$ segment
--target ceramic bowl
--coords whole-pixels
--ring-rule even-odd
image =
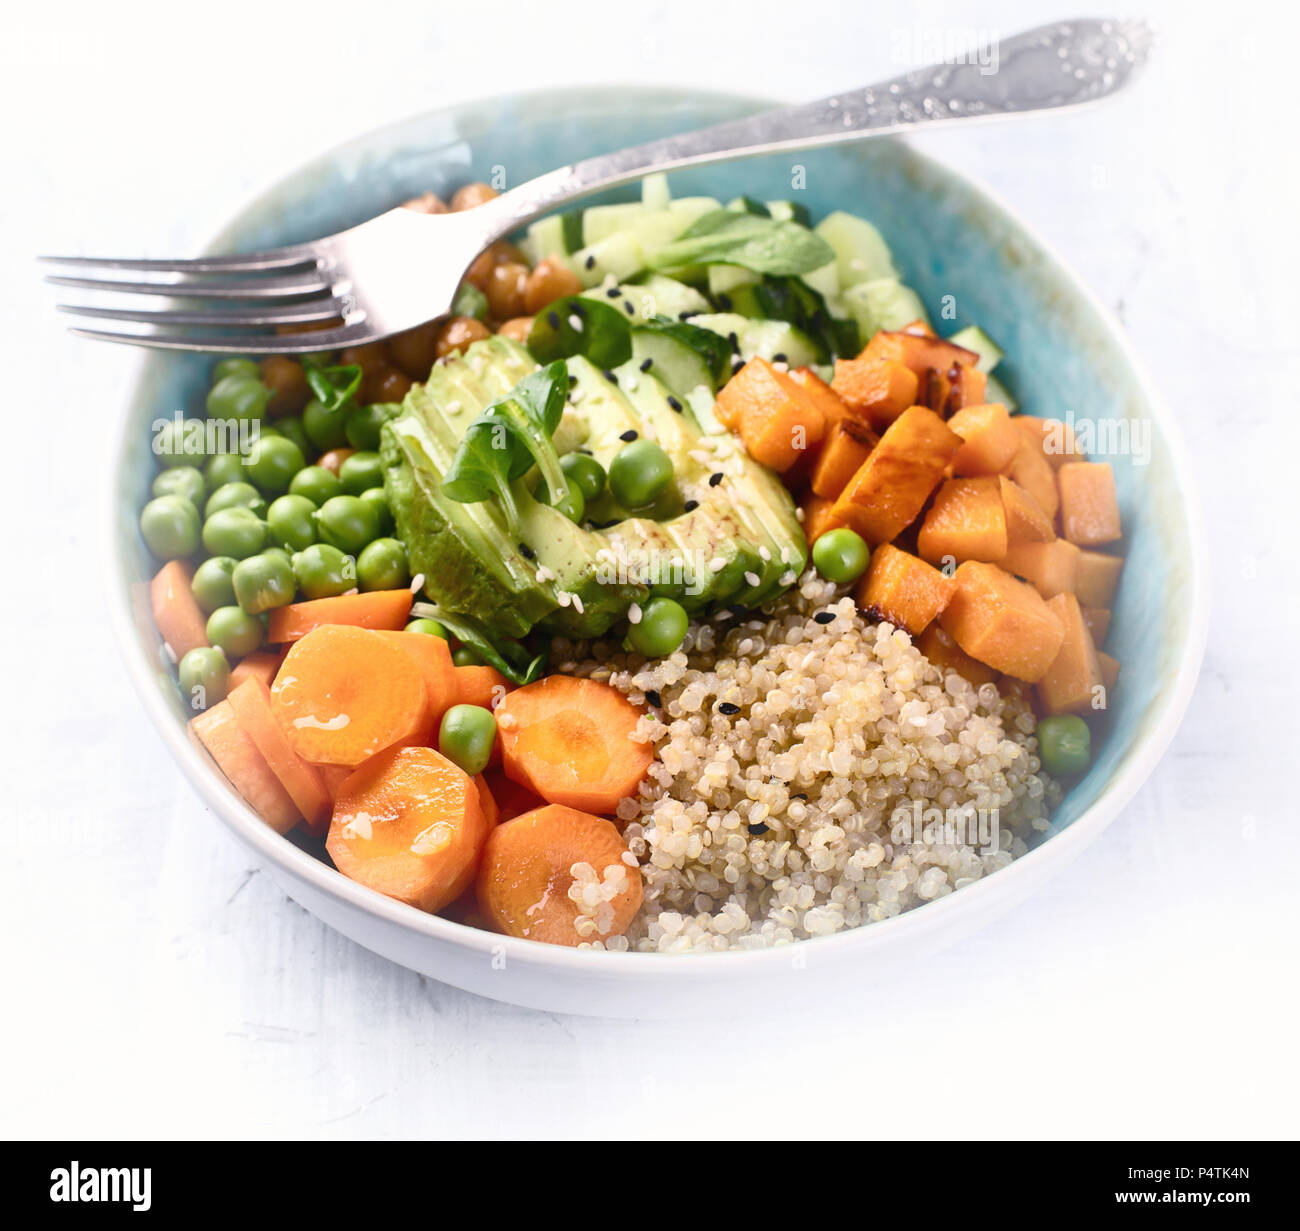
[[[907,964],[929,949],[963,937],[1025,898],[1098,836],[1148,776],[1176,730],[1195,681],[1205,636],[1204,540],[1175,432],[1115,321],[1020,219],[967,179],[897,140],[880,139],[832,149],[752,159],[673,175],[673,193],[801,199],[816,217],[839,206],[872,219],[887,239],[903,274],[939,321],[949,294],[961,310],[944,331],[977,322],[1004,347],[1007,357],[998,372],[1027,411],[1126,422],[1135,436],[1149,431],[1148,452],[1112,457],[1125,524],[1125,567],[1106,647],[1124,664],[1105,739],[1088,774],[1070,790],[1047,841],[1003,871],[892,920],[774,950],[681,957],[580,951],[492,935],[400,905],[340,876],[308,840],[278,836],[257,819],[185,735],[187,714],[148,613],[147,580],[153,566],[138,535],[137,522],[154,470],[149,444],[152,421],[201,401],[210,360],[200,356],[149,355],[143,359],[120,426],[110,519],[114,614],[130,674],[161,736],[201,799],[292,898],[358,943],[415,971],[488,997],[547,1010],[611,1016],[673,1016],[783,1003],[883,969]],[[577,158],[735,117],[764,106],[762,100],[679,90],[620,87],[547,91],[456,105],[392,125],[347,143],[297,170],[260,195],[213,240],[210,251],[236,251],[302,240],[342,229],[428,188],[446,194],[461,182],[503,175],[513,184]]]

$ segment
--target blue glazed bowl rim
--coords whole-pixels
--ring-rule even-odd
[[[1048,873],[1051,861],[1060,870],[1102,832],[1140,788],[1172,741],[1195,688],[1208,632],[1208,555],[1184,446],[1175,421],[1163,404],[1118,322],[1047,241],[1009,205],[971,177],[896,137],[886,137],[919,166],[955,182],[983,210],[998,214],[1053,266],[1106,327],[1108,335],[1127,360],[1145,410],[1158,425],[1168,452],[1172,479],[1181,496],[1191,555],[1186,562],[1190,605],[1183,645],[1171,668],[1174,680],[1158,703],[1159,716],[1142,730],[1137,753],[1100,790],[1097,798],[1066,827],[1006,867],[955,892],[883,921],[796,943],[795,949],[820,965],[849,957],[849,951],[863,955],[935,932],[952,931],[963,915],[977,916],[1000,897],[1015,903]],[[198,795],[246,847],[290,877],[385,924],[481,955],[613,979],[635,979],[650,972],[685,981],[715,978],[720,960],[754,975],[763,966],[788,968],[793,954],[788,947],[709,954],[610,953],[566,948],[491,933],[420,911],[361,886],[266,826],[224,782],[176,721],[156,683],[155,668],[139,638],[131,602],[131,586],[140,582],[108,515],[105,522],[110,617],[130,679],[156,730]],[[680,106],[717,102],[759,110],[783,103],[769,97],[675,87],[600,84],[536,90],[466,99],[373,128],[307,161],[254,192],[203,251],[209,253],[231,251],[247,218],[286,186],[405,128],[496,104],[537,116],[560,113],[606,91],[621,101],[665,102]],[[160,359],[143,351],[127,379],[127,395],[116,426],[119,436],[114,464],[106,474],[106,508],[112,510],[121,475],[138,462],[138,449],[124,430],[129,404],[138,396],[147,365]]]

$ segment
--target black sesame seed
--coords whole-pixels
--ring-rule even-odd
[[[607,298],[615,299],[619,298],[622,292],[618,286],[607,289],[606,294]]]
[[[554,311],[548,311],[547,316],[547,320],[552,328],[558,330],[560,326],[560,320],[558,314]]]
[[[723,311],[727,312],[732,311],[733,303],[730,297],[725,294],[719,294],[717,298],[719,308]]]
[[[733,352],[739,352],[739,342],[736,332],[732,331],[727,336],[728,342]]]
[[[570,303],[571,311],[581,319],[585,319],[586,311],[583,305],[579,302],[575,300]]]
[[[699,505],[698,501],[692,499],[685,502],[684,506],[684,511],[688,513],[694,511]]]
[[[520,551],[527,559],[531,560],[535,559],[535,554],[528,544],[521,542],[519,546]]]
[[[680,414],[683,410],[682,403],[675,397],[670,395],[667,400],[670,407],[673,411]]]
[[[656,690],[647,690],[645,694],[646,700],[653,706],[657,708],[662,708],[662,701],[660,693]]]
[[[816,623],[823,625],[829,624],[835,620],[836,614],[829,611],[817,612],[813,617]]]
[[[689,311],[683,311],[678,314],[679,319],[683,321],[689,320],[693,313]]]
[[[589,254],[584,261],[584,266],[588,271],[594,268],[596,264],[596,258],[592,255]]]
[[[719,702],[717,708],[720,713],[726,716],[731,716],[740,712],[740,706],[729,702]]]
[[[578,378],[574,375],[568,375],[568,384],[571,389],[576,386],[578,382]]]
[[[629,443],[637,439],[638,435],[637,431],[633,429],[630,429],[620,434],[620,440]]]
[[[617,379],[613,371],[609,369],[605,369],[602,374],[605,379],[610,383],[617,384]]]
[[[744,368],[745,364],[743,359],[738,357],[733,361],[731,369],[733,375],[737,374]]]
[[[786,354],[781,352],[779,352],[773,355],[773,362],[777,362],[784,363],[788,362]]]
[[[623,306],[626,313],[630,316],[635,316],[635,307],[630,300],[624,300]]]
[[[641,372],[649,372],[653,365],[653,358],[646,358],[639,366]]]
[[[797,799],[803,801],[807,801],[808,796],[804,793],[800,792],[793,795],[791,797],[792,800]]]
[[[747,826],[748,833],[752,836],[759,836],[767,832],[769,827],[763,822],[758,823]]]
[[[723,480],[724,476],[721,472],[717,472],[710,475],[708,482],[711,487],[717,487]]]

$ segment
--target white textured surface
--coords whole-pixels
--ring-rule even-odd
[[[0,205],[9,451],[5,465],[4,672],[0,882],[3,1090],[0,1131],[10,1135],[698,1135],[705,1104],[708,1135],[1080,1135],[1295,1135],[1298,808],[1274,786],[1296,764],[1294,531],[1300,259],[1290,68],[1297,22],[1184,4],[1151,10],[1163,31],[1158,57],[1138,89],[1107,108],[1049,121],[928,135],[922,143],[990,184],[1037,226],[1124,321],[1189,441],[1216,570],[1210,650],[1185,726],[1152,780],[1100,841],[1039,897],[900,980],[846,988],[841,1002],[800,1005],[777,1016],[677,1025],[559,1018],[481,1001],[387,964],[323,928],[258,875],[182,784],[129,691],[98,609],[97,529],[113,396],[128,356],[62,336],[29,262],[33,251],[192,252],[253,188],[339,138],[447,100],[568,81],[672,81],[809,98],[898,71],[893,55],[920,28],[1015,31],[1075,4],[800,4],[796,43],[788,3],[639,4],[643,36],[610,3],[493,9],[490,34],[463,23],[460,5],[398,4],[286,6],[62,5],[25,10],[2,52],[7,182]]]

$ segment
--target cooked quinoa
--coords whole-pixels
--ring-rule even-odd
[[[658,753],[637,797],[623,801],[617,817],[644,881],[645,904],[626,936],[600,936],[598,876],[592,868],[582,887],[591,901],[580,918],[585,947],[666,952],[764,948],[882,920],[945,895],[1012,863],[1045,831],[1062,791],[1039,767],[1033,714],[1021,699],[937,669],[893,625],[868,623],[849,596],[811,571],[763,617],[737,623],[726,614],[692,627],[680,651],[657,661],[623,653],[609,643],[555,646],[565,671],[607,681],[648,710],[639,727]],[[996,850],[971,833],[911,833],[897,842],[896,808],[968,809],[997,818]]]

